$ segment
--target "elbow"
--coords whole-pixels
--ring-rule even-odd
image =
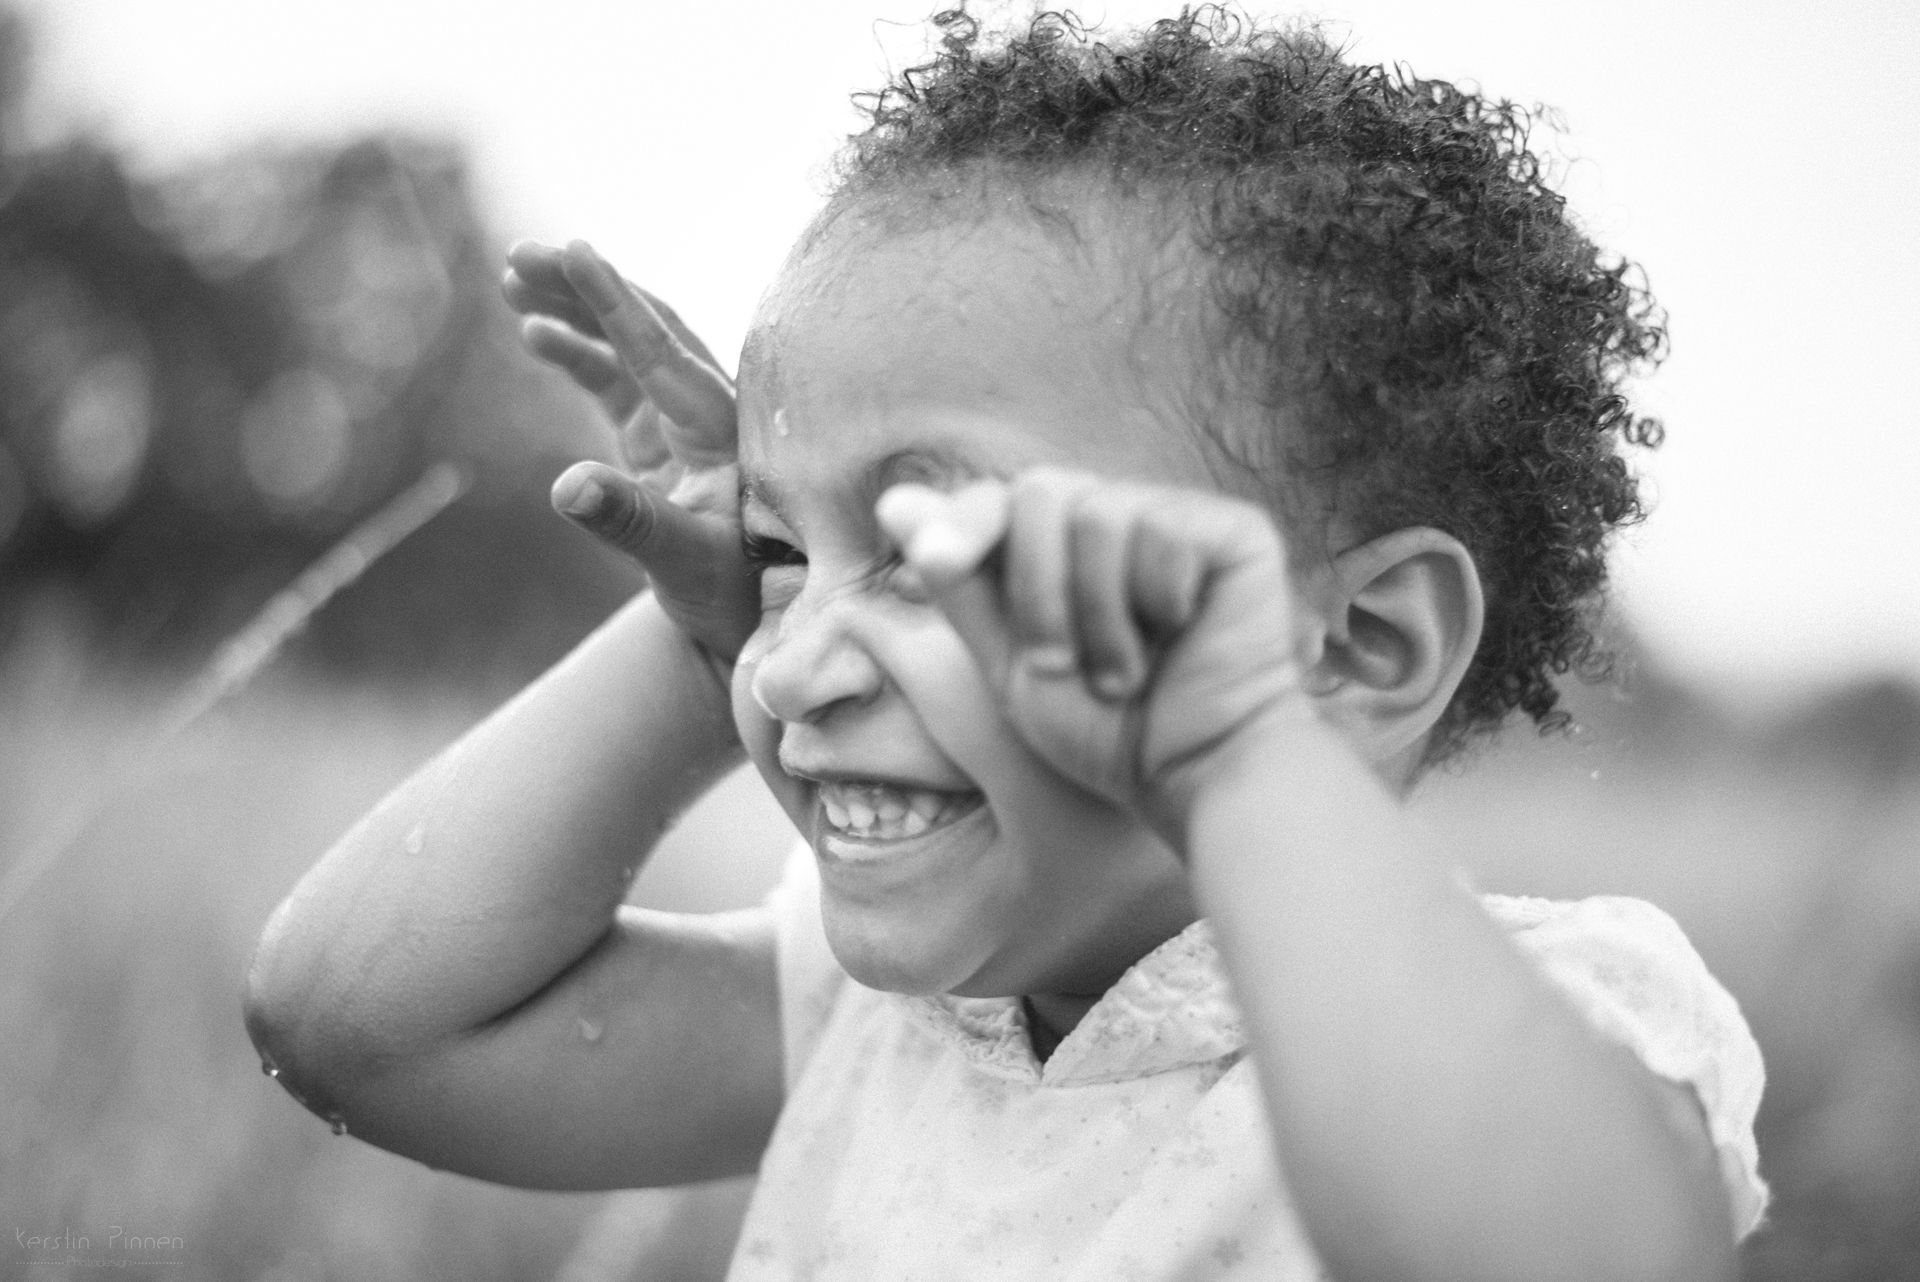
[[[248,975],[242,1001],[242,1015],[247,1034],[259,1056],[262,1072],[280,1084],[297,1100],[305,1104],[310,1098],[309,1092],[296,1083],[306,1083],[311,1075],[302,1070],[306,1061],[299,1049],[297,1020],[279,992],[261,979],[258,961]]]
[[[275,951],[275,932],[271,922],[249,967],[242,995],[242,1015],[246,1032],[260,1058],[262,1072],[285,1088],[296,1100],[320,1113],[326,1109],[313,1101],[324,1097],[312,1065],[325,1057],[315,1054],[310,1042],[310,1021],[303,1019],[304,1001]]]
[[[249,968],[242,995],[242,1017],[247,1034],[260,1058],[263,1073],[286,1086],[285,1073],[302,1062],[300,1002],[277,970],[267,941],[262,941]]]
[[[248,971],[242,994],[242,1015],[246,1032],[260,1058],[262,1070],[307,1109],[327,1119],[339,1117],[346,1083],[354,1080],[355,1040],[336,1019],[330,1019],[318,996],[319,982],[314,958],[301,958],[299,949],[290,946],[286,927],[287,905],[283,904],[266,926]]]

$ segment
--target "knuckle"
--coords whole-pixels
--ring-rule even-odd
[[[1017,500],[1024,500],[1029,504],[1057,511],[1064,511],[1072,506],[1088,479],[1083,474],[1057,465],[1041,464],[1024,470],[1015,477],[1012,487]]]
[[[1089,531],[1089,536],[1108,544],[1136,522],[1140,517],[1141,501],[1133,487],[1113,485],[1089,489],[1080,497],[1075,513],[1080,525]]]
[[[1130,652],[1122,637],[1107,628],[1091,627],[1086,629],[1080,639],[1083,666],[1090,674],[1125,669],[1130,661]]]
[[[623,325],[612,330],[617,336],[616,346],[622,363],[634,378],[644,380],[657,374],[667,363],[665,347],[655,336],[642,329]]]
[[[638,491],[626,491],[616,503],[612,504],[597,532],[607,541],[629,552],[636,553],[643,551],[655,530],[656,524],[651,506]]]

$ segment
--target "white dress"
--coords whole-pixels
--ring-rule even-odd
[[[1134,965],[1042,1064],[1033,1056],[1018,998],[910,997],[863,988],[840,969],[825,944],[812,859],[801,851],[775,894],[788,1091],[728,1275],[730,1282],[1073,1280],[1087,1282],[1254,1279],[1307,1282],[1324,1274],[1291,1208],[1274,1153],[1240,1022],[1206,922],[1197,922]],[[1488,910],[1600,1031],[1629,1047],[1655,1074],[1694,1088],[1710,1126],[1741,1236],[1757,1224],[1766,1203],[1752,1131],[1763,1079],[1759,1052],[1737,1007],[1667,915],[1641,901],[1610,896],[1571,902],[1484,896]]]

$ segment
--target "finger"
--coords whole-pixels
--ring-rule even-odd
[[[550,497],[555,509],[607,545],[636,559],[655,574],[682,569],[688,554],[674,544],[693,535],[700,518],[652,493],[645,485],[611,467],[595,462],[582,462],[571,467],[554,482]]]
[[[544,314],[551,315],[593,337],[603,337],[598,319],[565,275],[561,249],[524,239],[509,247],[507,254],[508,265],[502,279],[502,294],[510,307],[523,314]]]
[[[657,407],[643,399],[630,414],[618,420],[617,441],[620,456],[631,471],[645,473],[667,467],[672,461],[672,452],[667,441],[667,426]]]
[[[551,498],[556,509],[608,546],[634,559],[646,571],[652,590],[679,626],[718,658],[731,663],[759,621],[758,584],[742,556],[737,523],[728,518],[697,513],[670,501],[654,488],[603,464],[582,462],[556,479]]]
[[[1138,523],[1139,496],[1110,488],[1087,492],[1077,504],[1068,533],[1070,567],[1067,581],[1075,642],[1081,666],[1092,688],[1102,697],[1115,700],[1130,697],[1145,683],[1148,664],[1129,596],[1133,533]]]
[[[535,288],[510,268],[502,278],[501,293],[510,308],[523,316],[548,316],[592,339],[603,337],[599,322],[589,307],[569,290],[565,295],[556,295]]]
[[[876,519],[902,552],[905,562],[929,591],[940,591],[975,573],[1007,532],[1008,490],[999,482],[977,482],[950,493],[915,484],[896,485],[884,493],[876,505]]]
[[[1017,649],[998,592],[988,576],[974,573],[955,581],[932,594],[935,605],[952,626],[972,656],[991,690],[1004,701]]]
[[[1180,530],[1172,529],[1158,514],[1149,514],[1148,518],[1136,524],[1132,534],[1132,551],[1129,559],[1128,594],[1134,610],[1154,638],[1167,637],[1186,627],[1197,611],[1205,579],[1205,566],[1198,550]]]
[[[620,381],[632,381],[610,345],[601,340],[588,337],[576,329],[545,315],[532,315],[521,321],[520,335],[523,345],[538,358],[561,369],[586,391],[598,396]]]
[[[628,280],[628,287],[638,293],[641,297],[667,325],[676,338],[685,346],[692,355],[717,371],[724,372],[724,368],[697,334],[687,325],[673,308],[651,292]]]
[[[510,267],[503,288],[511,287],[514,292],[507,299],[518,311],[549,310],[554,306],[570,305],[577,310],[584,329],[599,335],[598,319],[579,299],[564,271],[564,250],[529,240],[516,241],[506,252]],[[704,343],[671,306],[647,290],[627,280],[626,286],[636,292],[655,310],[683,345],[698,358],[717,369],[723,368]],[[521,307],[515,298],[525,299],[531,306]]]
[[[976,482],[950,494],[917,484],[896,485],[884,493],[876,505],[876,517],[883,530],[900,548],[907,567],[928,591],[996,688],[1002,686],[1012,645],[1003,610],[987,562],[1007,529],[1009,491],[1003,483]]]
[[[1014,486],[1010,523],[1004,556],[1004,590],[1011,631],[1023,650],[1022,661],[1038,673],[1059,674],[1079,672],[1069,593],[1069,543],[1067,527],[1073,509],[1086,485],[1084,479],[1054,470],[1035,470],[1022,475]]]
[[[546,292],[558,294],[570,294],[574,291],[566,278],[563,266],[563,252],[560,247],[546,244],[530,239],[520,239],[511,244],[506,251],[505,257],[511,271],[524,278],[531,287]]]
[[[530,316],[521,323],[521,338],[524,346],[539,359],[564,371],[576,385],[597,398],[610,422],[625,425],[644,401],[643,391],[610,346],[601,340],[590,338],[546,316]]]
[[[577,240],[566,248],[563,264],[568,278],[595,313],[610,344],[648,397],[670,422],[669,441],[677,455],[691,467],[722,466],[734,460],[736,445],[734,393],[730,382],[714,367],[696,357],[638,291],[629,287],[591,247]]]

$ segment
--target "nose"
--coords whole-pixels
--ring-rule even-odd
[[[851,626],[855,603],[844,598],[807,603],[804,592],[784,613],[770,642],[759,658],[749,687],[757,703],[774,718],[787,723],[818,723],[839,709],[866,704],[878,694],[886,679],[869,651],[858,641]]]

